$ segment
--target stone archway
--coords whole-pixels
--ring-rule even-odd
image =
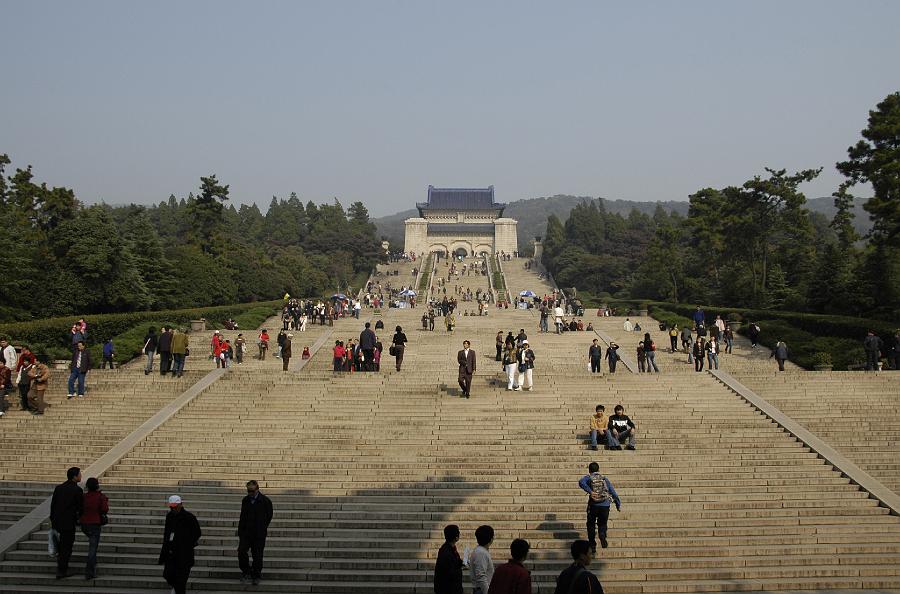
[[[431,253],[437,253],[441,255],[441,257],[448,257],[450,251],[447,245],[435,243],[430,246],[428,251]]]
[[[471,256],[474,252],[473,247],[471,242],[463,240],[456,240],[450,243],[449,249],[450,248],[449,252],[454,255],[461,254],[465,257]]]
[[[492,248],[490,245],[478,244],[474,249],[473,254],[479,256],[479,257],[485,255],[490,256],[492,252]]]

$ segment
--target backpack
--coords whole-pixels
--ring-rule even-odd
[[[603,503],[605,501],[611,501],[612,497],[609,492],[605,478],[601,473],[598,472],[590,474],[590,478],[592,493],[591,503],[595,505]],[[597,499],[593,499],[593,495],[598,496]]]

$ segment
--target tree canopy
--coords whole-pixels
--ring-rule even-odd
[[[11,161],[7,155],[0,155],[0,223],[7,232],[4,244],[6,274],[0,277],[0,322],[55,315],[124,312],[137,310],[197,307],[276,298],[286,294],[318,297],[337,290],[345,291],[373,268],[381,256],[380,244],[365,206],[356,201],[346,212],[337,198],[333,204],[304,204],[295,193],[287,199],[273,198],[265,215],[254,205],[228,205],[229,187],[212,175],[200,178],[199,192],[179,199],[174,195],[154,206],[83,206],[71,189],[36,183],[30,166],[6,173]]]

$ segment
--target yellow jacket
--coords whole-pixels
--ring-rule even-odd
[[[607,429],[608,423],[608,415],[604,413],[598,417],[597,414],[592,415],[590,425],[591,430],[603,430]]]

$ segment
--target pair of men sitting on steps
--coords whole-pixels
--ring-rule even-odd
[[[591,446],[593,450],[598,450],[598,441],[602,438],[605,443],[605,449],[622,450],[622,442],[627,441],[626,449],[635,450],[636,446],[635,434],[636,430],[634,422],[624,413],[624,407],[620,404],[614,407],[614,415],[606,416],[604,405],[596,405],[595,414],[591,417],[590,426]]]

